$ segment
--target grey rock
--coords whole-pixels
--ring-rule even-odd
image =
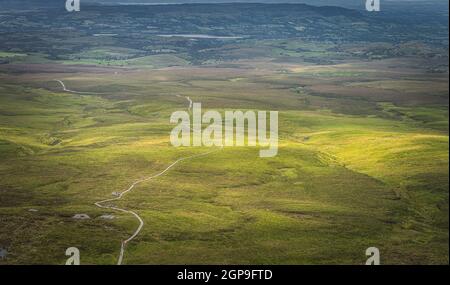
[[[114,219],[116,217],[113,215],[104,215],[100,216],[101,219],[105,219],[110,220]]]
[[[89,215],[85,214],[77,214],[72,217],[73,219],[84,220],[90,219]]]

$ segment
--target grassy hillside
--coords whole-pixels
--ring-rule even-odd
[[[349,86],[341,80],[330,83],[329,72],[298,71],[301,66],[293,67],[294,72],[280,73],[273,66],[257,73],[245,69],[195,68],[156,70],[77,68],[77,73],[69,75],[62,73],[64,67],[54,66],[51,74],[31,73],[1,76],[1,209],[2,230],[0,244],[7,245],[10,251],[7,262],[11,264],[65,263],[64,250],[70,246],[80,247],[83,264],[115,264],[121,241],[130,235],[138,224],[131,216],[99,209],[93,203],[111,197],[111,192],[124,190],[134,181],[162,170],[178,158],[208,150],[201,148],[174,148],[169,145],[170,112],[186,108],[186,101],[175,94],[185,95],[209,108],[267,109],[280,111],[280,152],[275,159],[259,159],[257,148],[225,148],[207,156],[183,162],[164,176],[139,186],[116,205],[137,211],[146,222],[143,232],[127,248],[125,263],[176,264],[248,264],[363,264],[365,248],[372,246],[380,247],[383,263],[396,264],[448,263],[448,226],[448,112],[430,102],[420,102],[421,107],[372,102],[370,98],[330,98],[309,89],[320,81],[338,86]],[[348,71],[332,75],[364,83],[364,72],[358,64],[347,66]],[[80,95],[62,91],[55,78],[63,80],[69,89],[86,92]],[[71,218],[78,213],[87,213],[92,219],[80,221]],[[384,73],[399,71],[386,62]],[[112,213],[116,218],[110,221],[99,217]],[[293,88],[294,81],[304,83],[302,88]],[[311,82],[310,72],[314,72],[316,82]],[[373,85],[379,93],[384,89]]]
[[[116,264],[122,241],[130,237],[139,225],[135,216],[127,212],[97,207],[94,203],[113,198],[136,182],[162,172],[175,162],[180,162],[162,175],[138,184],[121,199],[105,204],[132,211],[143,218],[144,228],[126,247],[124,264],[365,264],[367,247],[379,247],[382,264],[449,264],[448,168],[449,162],[448,8],[418,4],[411,10],[393,5],[381,13],[367,13],[362,10],[302,5],[246,4],[213,5],[103,6],[83,5],[82,12],[69,14],[61,7],[30,10],[16,9],[0,11],[0,226],[0,251],[7,254],[0,264],[65,264],[65,250],[71,246],[81,249],[81,264]],[[200,147],[174,148],[170,143],[170,116],[175,111],[188,110],[186,97],[201,103],[204,111],[255,110],[279,111],[279,153],[275,158],[259,158],[259,147],[228,147],[215,149]],[[90,219],[76,219],[78,214],[87,214]]]

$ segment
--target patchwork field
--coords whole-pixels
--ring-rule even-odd
[[[0,260],[0,264],[65,264],[67,247],[79,247],[82,264],[116,264],[122,240],[127,239],[139,224],[132,215],[98,208],[93,203],[113,197],[112,192],[125,190],[135,181],[161,171],[179,158],[209,152],[210,148],[173,148],[169,141],[171,112],[188,108],[184,95],[201,104],[204,109],[279,110],[280,149],[278,157],[261,159],[255,147],[226,147],[204,156],[181,162],[162,176],[139,185],[115,205],[138,213],[146,223],[143,230],[126,248],[124,264],[365,264],[365,249],[372,246],[379,247],[383,264],[448,264],[448,74],[425,72],[433,62],[407,58],[397,58],[366,62],[354,61],[343,64],[322,65],[270,62],[263,59],[235,61],[227,66],[154,68],[141,66],[115,67],[53,64],[11,64],[0,66],[0,244],[8,249],[8,260]],[[85,220],[72,219],[75,214],[88,214],[90,219]],[[64,91],[56,80],[62,80],[68,89],[79,93]],[[114,219],[105,219],[103,215],[113,215]]]

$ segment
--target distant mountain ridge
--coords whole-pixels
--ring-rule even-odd
[[[80,0],[82,4],[118,5],[123,4],[155,4],[194,4],[201,3],[206,4],[229,3],[246,3],[283,4],[287,3],[292,4],[306,4],[316,6],[335,6],[356,9],[365,9],[365,0]],[[0,0],[0,9],[19,9],[51,7],[64,7],[66,0]],[[407,5],[404,3],[414,3],[414,5],[424,5],[429,6],[436,5],[449,7],[447,0],[382,0],[382,6],[403,5]]]
[[[126,4],[192,4],[202,3],[205,4],[228,3],[262,3],[281,4],[285,3],[296,4],[306,4],[318,6],[326,5],[343,6],[363,6],[363,0],[289,0],[283,0],[281,1],[271,0],[212,0],[154,0],[80,0],[82,4],[109,4],[113,5]],[[66,1],[67,0],[0,0],[0,8],[30,8],[49,7],[64,6]]]

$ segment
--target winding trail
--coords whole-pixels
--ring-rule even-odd
[[[136,181],[130,185],[128,189],[124,191],[117,194],[117,197],[100,201],[94,203],[94,205],[100,208],[105,209],[112,210],[132,215],[138,220],[139,224],[138,228],[135,231],[130,237],[122,242],[118,260],[117,265],[122,265],[126,247],[126,245],[138,236],[144,226],[144,222],[142,218],[134,211],[121,208],[115,206],[110,203],[117,201],[122,199],[124,195],[132,191],[136,186],[140,184],[151,180],[163,175],[172,168],[178,164],[183,161],[200,157],[208,155],[219,150],[216,149],[211,151],[204,153],[181,158],[175,161],[162,171],[146,178],[141,179]],[[76,94],[105,94],[103,93],[85,92],[81,92],[68,89],[62,80],[53,80],[60,84],[65,92],[68,92]],[[189,103],[188,111],[191,112],[193,105],[193,101],[187,96],[175,95],[180,98],[184,97]]]
[[[117,265],[122,265],[126,247],[126,245],[138,236],[144,226],[144,221],[136,212],[111,205],[111,202],[120,201],[124,196],[124,195],[132,191],[136,186],[140,184],[154,179],[163,175],[182,161],[196,158],[208,155],[219,150],[220,149],[216,149],[211,151],[204,153],[181,158],[175,161],[162,171],[153,175],[136,181],[130,185],[128,189],[124,191],[117,194],[117,197],[96,202],[94,205],[100,208],[112,210],[129,214],[133,215],[139,222],[139,226],[132,235],[121,243],[121,247],[118,260]],[[193,101],[188,97],[185,98],[190,102],[189,111],[192,107]],[[178,98],[183,96],[177,95]]]
[[[126,240],[122,241],[121,248],[119,256],[117,265],[122,265],[126,245],[130,242],[139,234],[142,229],[144,225],[144,221],[138,214],[133,211],[120,208],[110,205],[104,205],[105,203],[109,203],[120,200],[126,194],[132,191],[137,185],[151,180],[163,175],[172,168],[181,162],[185,160],[196,158],[210,154],[219,150],[216,149],[211,151],[204,153],[182,158],[178,159],[162,171],[146,178],[135,181],[128,189],[120,193],[119,193],[117,197],[101,201],[94,203],[98,208],[108,209],[130,214],[134,216],[139,222],[139,225],[135,232]]]
[[[57,82],[62,86],[63,90],[63,91],[76,94],[92,94],[101,95],[106,93],[85,92],[75,91],[74,91],[66,88],[66,86],[63,81],[59,80],[53,80]]]
[[[188,106],[189,111],[191,111],[193,106],[193,101],[189,98],[191,97],[187,96],[176,95],[176,97],[182,98],[182,97],[186,98],[187,101],[188,99],[189,104],[189,108]]]

